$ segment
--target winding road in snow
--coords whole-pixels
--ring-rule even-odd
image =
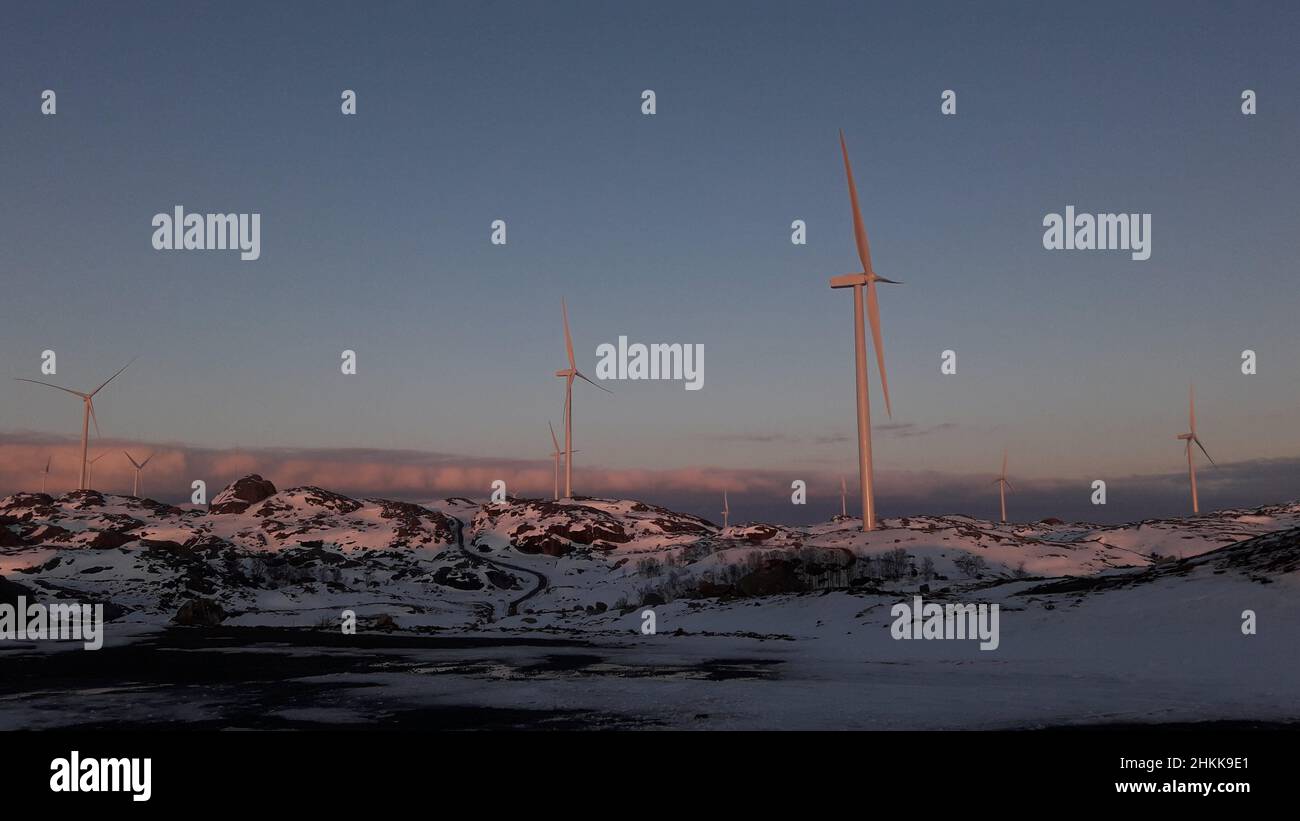
[[[516,615],[521,604],[539,594],[549,587],[549,578],[544,574],[535,570],[481,556],[477,556],[469,551],[464,541],[464,533],[465,523],[458,517],[453,517],[457,524],[456,536],[459,549],[467,557],[476,561],[484,562],[498,569],[504,568],[535,576],[538,584],[530,591],[524,595],[510,602],[507,609],[506,616]],[[493,609],[493,620],[495,620],[495,609]]]

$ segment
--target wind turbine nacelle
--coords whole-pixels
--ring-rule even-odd
[[[568,377],[572,375],[572,371],[567,369],[563,370],[558,370],[554,373],[556,377]]]
[[[853,273],[830,278],[830,287],[834,289],[837,288],[844,288],[867,285],[871,280],[866,273]]]

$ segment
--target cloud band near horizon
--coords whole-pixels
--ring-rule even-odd
[[[94,444],[90,455],[107,454],[94,468],[94,487],[107,493],[129,494],[133,472],[123,450],[138,458],[155,454],[143,477],[143,495],[169,503],[189,502],[192,481],[205,480],[209,499],[234,480],[251,473],[260,474],[282,489],[310,484],[355,497],[378,497],[423,501],[452,496],[486,499],[494,480],[504,480],[511,496],[548,497],[553,489],[552,461],[487,459],[424,451],[365,449],[218,449],[109,439]],[[700,466],[658,470],[613,469],[575,464],[575,484],[581,495],[632,498],[717,520],[723,490],[728,492],[734,521],[749,519],[791,524],[823,521],[839,511],[839,474],[822,471],[751,470]],[[1072,521],[1117,522],[1190,513],[1186,474],[1175,471],[1162,474],[1022,480],[1008,497],[1008,514],[1013,521],[1029,521],[1051,516]],[[884,516],[961,513],[990,519],[997,514],[997,495],[992,474],[942,474],[931,472],[883,471],[877,475],[877,499]],[[1231,463],[1197,472],[1202,501],[1207,510],[1287,502],[1300,497],[1300,458],[1288,457]],[[0,496],[39,489],[46,458],[52,459],[47,489],[55,495],[76,488],[80,441],[45,434],[0,434]],[[1091,504],[1091,483],[1096,477],[1107,480],[1107,505]],[[798,478],[808,483],[807,505],[791,504],[791,483]],[[856,478],[849,481],[849,511],[855,514]]]

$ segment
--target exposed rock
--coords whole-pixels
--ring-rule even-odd
[[[209,599],[200,598],[188,601],[181,606],[172,620],[175,624],[186,626],[196,626],[211,627],[219,625],[228,616],[217,602]]]
[[[242,513],[253,504],[260,502],[275,495],[277,491],[273,483],[256,474],[251,474],[236,481],[221,491],[210,503],[208,514]]]

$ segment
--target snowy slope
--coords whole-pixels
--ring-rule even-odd
[[[187,510],[147,500],[82,491],[62,495],[19,494],[0,500],[0,574],[49,596],[111,601],[135,620],[165,622],[188,600],[211,599],[237,624],[310,624],[335,622],[344,608],[365,616],[392,615],[400,627],[420,626],[603,630],[641,605],[673,606],[701,621],[744,606],[748,633],[783,632],[753,612],[758,604],[780,623],[790,598],[829,591],[845,592],[859,612],[867,598],[892,601],[919,592],[953,596],[1045,579],[1122,577],[1127,571],[1164,568],[1255,536],[1300,526],[1300,503],[1220,512],[1187,519],[1153,520],[1117,527],[1038,523],[998,524],[962,516],[886,518],[875,532],[863,533],[853,518],[799,528],[754,523],[721,528],[701,518],[634,501],[581,498],[560,501],[516,499],[497,505],[452,498],[422,505],[379,499],[355,499],[311,486],[278,491],[263,478],[249,475],[215,496],[208,510]]]

